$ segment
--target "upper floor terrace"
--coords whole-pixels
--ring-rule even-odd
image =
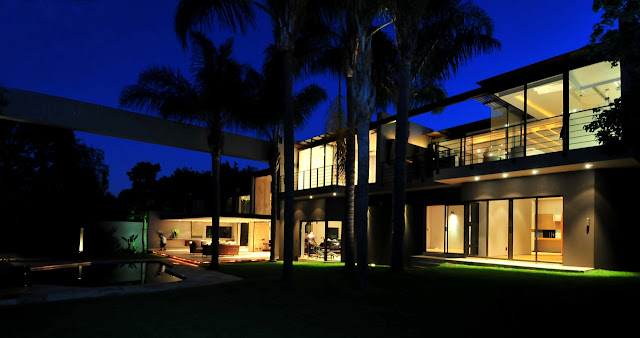
[[[594,109],[604,107],[621,96],[620,64],[613,68],[609,62],[593,60],[588,55],[588,50],[584,48],[479,82],[480,88],[413,110],[410,115],[416,115],[470,101],[475,103],[471,111],[461,111],[461,113],[487,117],[476,122],[437,131],[411,123],[407,164],[408,187],[466,182],[474,180],[583,169],[585,164],[600,161],[602,166],[631,165],[622,158],[613,158],[593,149],[600,147],[594,134],[584,129],[598,114]],[[335,147],[326,135],[298,143],[295,190],[305,190],[344,185],[343,177],[336,168]],[[390,188],[392,180],[395,142],[394,116],[379,116],[377,122],[373,122],[370,132],[370,164],[369,183]]]

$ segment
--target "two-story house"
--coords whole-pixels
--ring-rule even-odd
[[[405,249],[407,256],[424,254],[554,263],[570,266],[605,268],[628,268],[640,225],[634,218],[634,195],[638,190],[638,163],[627,150],[613,154],[600,147],[594,135],[583,128],[594,118],[594,108],[606,106],[621,95],[621,66],[612,67],[610,62],[593,60],[584,48],[478,82],[479,88],[412,111],[410,117],[469,101],[476,103],[475,111],[466,112],[487,118],[476,122],[437,131],[411,123],[407,159],[407,191]],[[301,259],[340,260],[340,244],[344,211],[344,179],[336,171],[335,147],[327,134],[297,143],[296,151],[294,255]],[[368,230],[370,263],[389,263],[391,254],[391,214],[395,127],[393,115],[380,114],[370,127],[369,182],[370,186]]]

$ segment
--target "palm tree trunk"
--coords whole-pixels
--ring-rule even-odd
[[[292,53],[290,49],[283,50],[283,58],[282,77],[283,81],[282,88],[282,95],[284,110],[284,148],[285,188],[284,227],[284,253],[283,276],[283,280],[292,280],[293,276],[293,256],[294,212],[293,208],[294,194],[294,127],[293,100]]]
[[[275,250],[276,234],[277,208],[278,199],[277,182],[277,157],[279,156],[278,151],[278,141],[276,137],[272,142],[272,147],[275,147],[275,152],[272,151],[271,158],[269,162],[269,166],[271,177],[271,184],[270,188],[271,192],[271,215],[270,238],[270,262],[276,262]]]
[[[410,80],[411,63],[405,59],[399,61],[398,78],[398,97],[396,121],[396,131],[395,154],[394,173],[392,195],[392,219],[393,223],[392,238],[392,248],[391,271],[396,272],[402,272],[404,267],[404,256],[405,208],[406,164],[406,159],[408,135],[409,86]]]
[[[347,134],[346,143],[345,183],[345,216],[343,222],[341,249],[346,271],[353,271],[355,267],[354,252],[354,220],[355,172],[355,137],[354,139],[355,121],[353,83],[353,76],[346,76],[347,96],[347,127],[349,131]]]
[[[358,118],[356,127],[358,147],[358,178],[355,194],[355,227],[357,243],[357,259],[358,285],[360,289],[366,289],[367,285],[368,261],[368,201],[369,185],[368,181],[369,167],[369,121],[364,118]]]
[[[368,261],[368,201],[369,185],[368,181],[369,171],[369,123],[375,107],[376,93],[371,78],[371,66],[372,62],[371,47],[371,39],[367,38],[366,26],[358,23],[357,27],[358,37],[354,55],[353,91],[356,125],[356,131],[358,146],[358,174],[355,195],[355,206],[354,210],[357,252],[357,271],[358,287],[363,290],[367,288]]]
[[[220,210],[220,186],[219,181],[221,152],[215,149],[213,145],[211,150],[212,164],[212,227],[211,260],[209,269],[214,270],[219,270],[219,232]]]

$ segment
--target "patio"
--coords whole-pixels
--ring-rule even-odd
[[[211,256],[205,255],[204,256],[200,253],[191,254],[189,248],[170,248],[165,251],[152,250],[154,254],[160,255],[186,262],[194,264],[207,264],[211,262]],[[269,261],[270,256],[270,252],[266,251],[254,252],[250,252],[245,248],[241,248],[238,255],[223,255],[219,256],[219,262],[222,263],[250,262]]]

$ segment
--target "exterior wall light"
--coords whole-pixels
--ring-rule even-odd
[[[532,173],[534,175],[538,174],[539,171],[537,170],[533,170]]]
[[[333,192],[333,196],[336,196],[338,194],[335,192]]]
[[[585,168],[588,169],[592,168],[593,166],[594,165],[590,163],[586,163],[588,164],[585,164]]]
[[[473,179],[476,181],[479,181],[480,179],[481,178],[477,176]]]
[[[309,196],[309,199],[313,199],[313,196]]]
[[[502,176],[503,178],[507,178],[508,176],[508,174],[507,173],[503,173]]]

